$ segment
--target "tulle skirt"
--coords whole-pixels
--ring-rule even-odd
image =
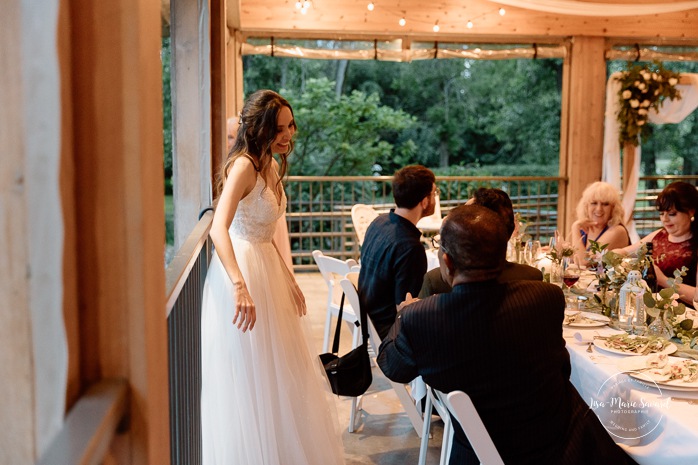
[[[213,256],[204,287],[202,309],[202,390],[201,399],[203,463],[209,465],[327,465],[344,463],[343,447],[332,395],[316,352],[310,349],[311,334],[307,317],[299,317],[293,303],[289,279],[282,267],[283,262],[271,242],[253,243],[235,238],[233,242],[236,258],[256,308],[257,319],[254,328],[244,333],[232,324],[235,306],[233,287],[217,255]]]

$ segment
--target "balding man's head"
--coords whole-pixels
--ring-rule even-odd
[[[503,268],[506,256],[507,243],[509,236],[502,217],[490,209],[479,205],[463,205],[453,209],[446,217],[441,228],[441,238],[442,252],[447,254],[453,267],[454,274],[459,274],[477,281],[492,279],[498,276]]]

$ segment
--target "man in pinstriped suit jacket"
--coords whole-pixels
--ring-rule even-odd
[[[453,209],[442,225],[439,257],[443,278],[454,288],[451,293],[436,295],[401,308],[395,323],[381,345],[377,362],[387,377],[397,382],[408,382],[420,374],[431,387],[444,392],[463,390],[470,396],[505,464],[611,464],[634,463],[614,442],[569,381],[571,366],[562,333],[565,300],[560,288],[544,282],[522,281],[499,283],[496,279],[503,267],[508,236],[500,216],[483,206],[467,205]],[[456,424],[450,464],[479,464],[460,426]]]

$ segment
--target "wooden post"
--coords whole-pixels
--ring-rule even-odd
[[[576,206],[585,187],[590,183],[601,179],[602,169],[606,74],[606,63],[604,58],[605,40],[601,37],[592,37],[578,36],[573,38],[569,63],[569,85],[568,92],[563,94],[562,134],[567,138],[562,140],[560,167],[562,176],[567,177],[568,181],[563,207],[559,213],[561,217],[558,221],[561,232],[566,235],[575,217]]]
[[[211,10],[211,123],[212,135],[210,169],[211,178],[209,182],[212,187],[212,200],[218,197],[215,180],[218,170],[227,152],[227,138],[226,85],[227,81],[226,64],[226,39],[227,33],[225,9],[225,0],[211,0],[210,6]]]
[[[69,70],[72,86],[69,96],[72,109],[73,147],[67,154],[75,168],[72,204],[74,223],[66,225],[79,245],[67,249],[76,253],[78,306],[80,337],[80,371],[83,387],[108,377],[127,379],[129,387],[128,431],[116,437],[104,462],[140,465],[169,462],[169,396],[164,283],[164,239],[162,115],[162,77],[159,57],[161,48],[160,3],[135,0],[112,0],[106,3],[87,0],[65,0],[69,4],[71,53]]]
[[[171,23],[172,71],[171,82],[172,90],[173,140],[173,193],[175,210],[174,225],[175,238],[174,242],[175,250],[179,248],[197,223],[199,211],[211,204],[211,190],[210,186],[212,142],[211,131],[211,91],[210,14],[209,1],[171,0]]]

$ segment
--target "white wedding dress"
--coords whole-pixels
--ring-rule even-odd
[[[258,175],[255,187],[240,203],[229,231],[237,261],[256,308],[257,319],[254,328],[243,333],[232,323],[235,307],[233,286],[215,251],[204,286],[202,309],[202,381],[201,408],[203,464],[210,465],[328,465],[345,463],[336,412],[330,389],[317,354],[310,347],[311,334],[307,318],[298,316],[291,290],[291,282],[283,261],[271,242],[276,221],[285,211],[286,199],[283,195],[279,206],[272,185],[266,188],[262,177]]]

